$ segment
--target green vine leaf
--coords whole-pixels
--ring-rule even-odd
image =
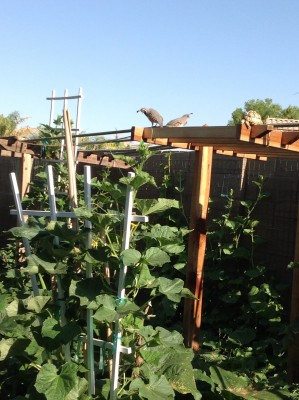
[[[89,249],[84,255],[84,261],[88,263],[93,265],[106,262],[109,261],[111,249],[107,246],[102,246],[96,249]]]
[[[160,267],[169,262],[170,262],[170,258],[168,254],[164,251],[157,247],[152,247],[145,251],[144,258],[147,263],[152,266],[158,266]]]
[[[241,393],[241,389],[245,389],[249,387],[250,382],[248,378],[243,376],[239,376],[234,372],[227,371],[219,367],[214,366],[216,367],[210,367],[210,369],[211,377],[214,383],[216,383],[221,390],[228,390],[232,392],[233,393],[237,394],[237,390],[240,394]]]
[[[161,247],[162,250],[170,254],[178,254],[182,253],[185,249],[185,246],[183,245],[173,244],[169,244]]]
[[[14,344],[15,343],[15,339],[13,338],[10,338],[6,339],[2,339],[0,342],[0,361],[1,361],[5,360],[8,355],[11,348]]]
[[[117,309],[118,317],[121,318],[128,314],[133,314],[140,310],[140,307],[139,307],[133,302],[126,299],[124,300],[126,301],[120,302],[120,303],[117,307]]]
[[[125,249],[121,254],[123,264],[129,266],[136,266],[139,262],[141,258],[141,253],[138,251],[134,249]]]
[[[93,225],[98,228],[106,229],[107,226],[110,226],[118,223],[123,220],[123,216],[118,213],[114,212],[116,213],[93,213],[93,214],[90,220]]]
[[[96,310],[94,314],[94,319],[98,321],[102,321],[111,322],[115,321],[117,317],[117,313],[115,309],[116,305],[115,299],[111,296],[104,294],[106,295],[101,295],[97,296],[96,301],[91,302],[88,307],[90,309],[94,309]]]
[[[240,201],[240,204],[246,208],[248,209],[252,207],[253,204],[252,201],[248,200],[246,201]]]
[[[164,399],[162,400],[174,399],[175,394],[174,391],[164,375],[160,376],[160,377],[154,374],[150,374],[149,378],[149,382],[147,385],[141,378],[134,379],[130,385],[130,390],[134,392],[137,391],[140,397],[144,399],[153,400],[159,400]]]
[[[171,241],[172,243],[169,244],[173,244],[173,241],[177,242],[178,230],[177,228],[168,226],[163,226],[159,224],[155,224],[151,229],[150,232],[145,232],[145,236],[148,237],[158,240],[161,244],[167,244]]]
[[[69,322],[62,327],[55,318],[47,318],[43,323],[41,331],[42,337],[48,339],[53,339],[52,345],[57,347],[62,344],[66,344],[77,337],[81,332],[80,327],[73,321]]]
[[[178,346],[179,350],[183,348],[183,339],[184,341],[182,334],[177,331],[170,331],[160,326],[155,329],[155,332],[158,332],[159,336],[159,340],[162,345],[165,346],[173,348]],[[187,349],[187,353],[191,355],[190,349]]]
[[[12,339],[14,338],[11,338],[7,339],[2,339],[0,342],[0,361],[2,361],[9,358],[12,359],[15,357],[23,357],[26,351],[26,350],[30,344],[30,339],[24,338]]]
[[[5,315],[5,310],[8,304],[9,304],[10,296],[9,294],[0,294],[0,322],[2,318],[1,317]]]
[[[298,269],[299,267],[299,262],[295,261],[291,262],[287,265],[288,270],[289,269]]]
[[[86,208],[80,207],[82,208],[75,208],[74,211],[77,217],[80,218],[87,219],[87,220],[91,218],[93,214],[91,211]]]
[[[174,208],[179,209],[179,203],[177,200],[161,198],[157,198],[159,199],[136,199],[136,207],[139,212],[143,215],[149,215],[155,213],[160,213],[165,211],[171,208]]]
[[[265,400],[263,399],[272,400],[279,400],[283,398],[290,398],[285,396],[290,393],[284,390],[257,390],[252,386],[248,377],[238,375],[234,372],[227,371],[219,367],[210,367],[211,378],[221,391],[222,396],[226,399],[230,399],[234,398],[239,399],[254,400],[252,399]]]
[[[40,232],[40,228],[39,228],[35,226],[28,226],[28,224],[25,224],[24,226],[11,228],[9,231],[13,234],[13,236],[20,238],[25,238],[29,240],[30,240],[37,236]]]
[[[0,328],[0,334],[6,337],[19,338],[30,337],[31,332],[28,329],[27,323],[30,318],[26,315],[22,314],[23,315],[19,314],[18,315],[17,319],[15,316],[9,317],[8,316],[4,317],[1,321]]]
[[[78,399],[80,394],[86,387],[87,383],[84,378],[79,378],[77,375],[77,366],[69,361],[59,369],[53,364],[47,364],[43,365],[37,376],[35,386],[36,389],[39,393],[44,394],[47,400],[65,400]]]
[[[12,302],[7,305],[6,309],[6,313],[8,317],[15,317],[22,312],[21,301],[17,299],[16,299],[12,301]]]
[[[88,278],[78,281],[72,281],[70,287],[69,292],[71,296],[75,296],[79,298],[81,306],[85,306],[90,305],[91,302],[95,300],[98,295],[100,295],[104,288],[103,282],[100,277],[96,277],[92,278]]]
[[[32,254],[27,257],[28,264],[28,268],[24,270],[30,274],[35,273],[36,269],[40,270],[40,268],[45,272],[52,275],[66,274],[67,272],[67,265],[61,262],[52,261],[48,261],[48,260],[40,257],[35,254]]]
[[[183,288],[180,293],[181,297],[186,298],[195,299],[193,300],[198,300],[198,298],[187,288]]]
[[[253,341],[255,339],[256,335],[256,330],[251,328],[241,327],[237,329],[228,334],[228,340],[237,345],[246,345]]]
[[[173,279],[173,280],[163,277],[158,277],[160,278],[157,278],[153,285],[158,287],[158,292],[167,296],[168,299],[175,302],[179,302],[180,301],[182,296],[181,294],[183,289],[184,283],[184,281],[178,278]]]
[[[139,275],[137,275],[137,285],[135,285],[139,288],[144,287],[149,287],[154,282],[156,278],[150,272],[149,268],[146,264],[142,264],[141,267]]]
[[[34,296],[36,297],[31,297],[28,299],[23,301],[24,305],[24,306],[27,310],[32,311],[36,313],[40,313],[44,308],[50,301],[51,300],[51,296]]]
[[[150,184],[156,187],[156,183],[154,177],[149,174],[148,172],[144,171],[138,171],[138,173],[136,176],[132,178],[126,177],[121,178],[119,181],[124,184],[132,187],[134,190],[138,190],[142,185],[146,184]]]

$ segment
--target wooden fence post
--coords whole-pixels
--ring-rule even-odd
[[[203,270],[206,246],[206,220],[207,216],[210,191],[213,151],[213,147],[204,146],[196,149],[195,154],[190,217],[189,228],[193,230],[189,235],[187,268],[186,275],[186,286],[199,300],[185,299],[184,314],[184,339],[186,347],[192,347],[195,352],[199,349],[199,330],[201,323],[202,302],[203,290]]]

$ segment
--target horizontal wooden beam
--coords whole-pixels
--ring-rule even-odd
[[[282,141],[282,145],[289,145],[293,144],[297,141],[299,140],[299,132],[284,132],[283,134]]]
[[[252,139],[257,138],[263,137],[274,129],[274,127],[267,125],[254,125],[250,128],[250,136]]]
[[[251,144],[246,145],[241,143],[237,144],[227,145],[226,144],[216,145],[213,146],[215,150],[232,151],[233,153],[254,154],[258,157],[262,157],[291,158],[299,158],[299,153],[296,151],[286,150],[282,148],[270,147],[265,145]]]
[[[154,144],[184,149],[196,149],[205,146],[213,147],[214,151],[220,151],[232,154],[243,154],[251,158],[255,155],[258,158],[272,157],[295,158],[299,156],[299,131],[286,131],[280,130],[273,125],[259,125],[248,127],[244,124],[232,126],[210,126],[171,128],[153,128],[133,127],[129,130],[115,131],[112,133],[117,134],[124,132],[131,132],[130,141],[143,141]],[[0,140],[0,155],[10,154],[15,157],[20,153],[30,154],[35,158],[42,158],[42,146],[39,144],[21,141],[16,137],[2,137]],[[84,150],[81,149],[78,161],[97,164],[101,161],[103,165],[112,165],[105,159],[99,159],[98,155],[90,156],[90,150],[88,156],[84,155]],[[126,166],[118,166],[122,169]]]
[[[166,128],[168,127],[160,128],[144,128],[143,133],[143,139],[164,139],[166,138],[171,140],[171,142],[189,142],[193,140],[197,140],[200,141],[205,139],[214,138],[227,140],[233,140],[238,138],[239,134],[240,128],[233,126],[225,126],[221,127],[213,126],[204,126],[200,127],[180,127]]]
[[[299,147],[298,132],[284,132],[276,129],[270,130],[275,127],[268,125],[260,125],[248,127],[244,124],[241,125],[212,127],[210,126],[194,127],[172,128],[144,128],[141,135],[141,128],[132,127],[132,140],[137,140],[137,135],[134,134],[137,129],[139,140],[142,135],[142,140],[151,143],[167,144],[168,146],[192,149],[204,146],[210,146],[214,148],[214,151],[220,151],[233,154],[243,154],[250,158],[256,157],[260,159],[270,157],[297,158],[299,155]]]
[[[114,168],[122,169],[126,169],[126,170],[131,168],[131,166],[123,161],[122,160],[114,159],[112,155],[102,155],[90,154],[86,154],[83,152],[79,151],[77,154],[77,161],[86,164],[94,164],[107,167]]]

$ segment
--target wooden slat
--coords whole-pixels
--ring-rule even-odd
[[[261,161],[266,161],[269,159],[267,157],[259,156],[258,155],[258,159]]]
[[[67,154],[67,164],[69,183],[69,190],[68,188],[69,193],[70,205],[72,210],[78,207],[77,191],[76,178],[75,166],[74,157],[74,150],[72,140],[71,125],[71,121],[68,109],[63,109],[63,117],[65,134],[65,138]],[[72,225],[73,229],[77,231],[79,226],[78,225],[78,219],[72,219]]]
[[[82,152],[78,152],[77,157],[77,161],[81,163],[88,164],[92,164],[110,167],[111,168],[126,169],[126,170],[131,168],[130,165],[126,164],[124,161],[115,159],[111,156],[104,155],[90,154]]]
[[[29,186],[31,179],[31,174],[32,170],[33,162],[32,156],[29,154],[22,154],[22,172],[21,191],[21,197],[22,199],[27,192],[28,192]]]
[[[0,155],[3,156],[10,157],[14,157],[14,153],[11,151],[0,149]]]
[[[176,148],[187,149],[191,149],[191,144],[189,143],[174,143],[172,146]]]
[[[168,139],[158,139],[160,138],[154,139],[146,138],[143,140],[147,143],[151,144],[162,145],[167,146],[168,144]]]
[[[230,156],[234,156],[234,152],[232,151],[226,150],[228,151],[222,150],[216,150],[217,155],[218,154]]]
[[[236,153],[236,156],[242,158],[256,159],[257,157],[257,155],[253,153],[252,154],[240,153]]]

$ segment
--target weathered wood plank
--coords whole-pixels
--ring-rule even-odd
[[[282,141],[282,146],[286,145],[290,145],[294,143],[299,140],[299,132],[283,132]]]
[[[31,177],[33,162],[32,156],[29,154],[24,153],[23,155],[22,153],[22,172],[21,191],[21,197],[22,199],[27,192],[28,192],[31,179]]]
[[[188,249],[188,256],[186,276],[186,287],[196,296],[198,300],[185,299],[184,316],[183,327],[184,325],[184,338],[186,346],[191,347],[196,351],[199,349],[199,331],[201,324],[202,303],[203,291],[203,269],[206,246],[206,223],[210,191],[213,151],[213,147],[202,147],[201,149],[197,149],[195,153],[192,192],[190,218],[190,224],[189,228],[193,231],[189,234]]]
[[[203,126],[201,127],[192,127],[156,128],[144,128],[143,135],[144,138],[149,139],[166,138],[171,139],[172,142],[179,142],[191,141],[196,138],[199,141],[204,138],[209,139],[213,138],[216,139],[224,138],[228,140],[236,140],[239,136],[239,126],[225,126],[221,127],[213,126]]]

